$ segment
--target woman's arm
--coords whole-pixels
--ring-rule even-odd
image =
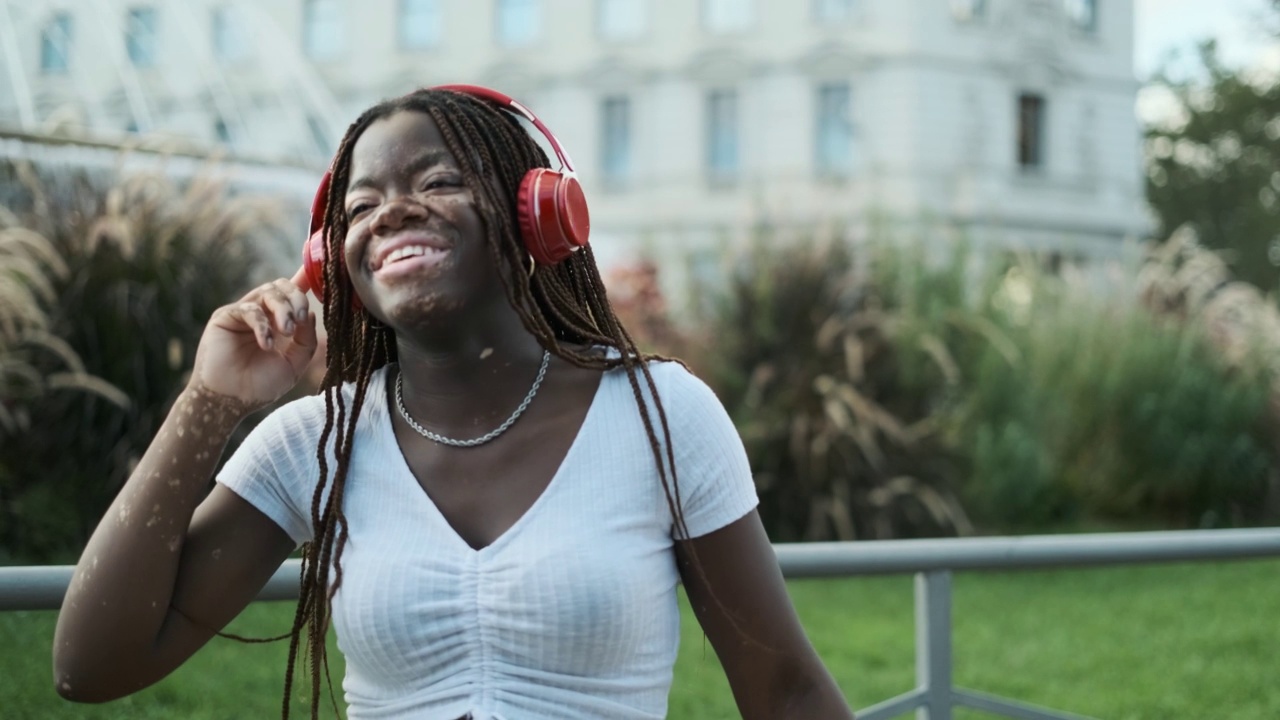
[[[756,510],[741,519],[701,537],[677,542],[676,547],[681,576],[694,612],[723,665],[743,720],[853,720],[853,715],[835,683],[808,640],[791,603],[775,555]],[[702,573],[690,561],[690,550],[696,553]]]
[[[254,290],[239,302],[216,310],[202,338],[190,384],[178,399],[152,443],[89,540],[77,566],[58,619],[53,648],[55,688],[66,699],[97,703],[130,694],[164,677],[198,649],[251,601],[295,545],[278,525],[226,488],[217,485],[201,503],[230,433],[248,413],[279,397],[295,383],[316,348],[315,320],[301,291],[285,279]]]

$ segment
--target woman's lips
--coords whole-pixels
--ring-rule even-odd
[[[373,273],[374,279],[384,282],[438,268],[450,255],[451,250],[427,249],[425,253],[420,255],[411,255],[398,259],[384,262],[380,268]]]

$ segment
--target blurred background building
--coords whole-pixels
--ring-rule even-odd
[[[862,227],[886,217],[895,229],[940,225],[986,241],[1092,256],[1113,254],[1124,239],[1146,233],[1140,129],[1135,113],[1133,0],[270,0],[0,0],[4,71],[0,73],[0,125],[13,130],[116,142],[134,136],[196,154],[220,150],[254,166],[293,174],[279,183],[301,198],[330,156],[347,124],[367,105],[425,84],[468,81],[501,89],[533,106],[569,147],[591,199],[597,252],[605,262],[673,250],[710,261],[719,255],[719,239],[750,223],[805,227],[836,222]]]

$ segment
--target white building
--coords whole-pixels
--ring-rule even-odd
[[[984,240],[1088,254],[1113,254],[1122,240],[1146,232],[1133,56],[1133,0],[21,0],[0,0],[4,72],[0,72],[0,125],[37,129],[51,125],[103,135],[156,132],[224,144],[243,156],[307,159],[322,168],[346,124],[368,104],[422,85],[465,81],[492,86],[522,99],[542,116],[571,151],[591,200],[596,247],[605,260],[643,248],[708,253],[722,231],[756,221],[802,225],[836,220],[861,226],[879,216],[906,227],[942,225]]]

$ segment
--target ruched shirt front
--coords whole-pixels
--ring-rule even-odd
[[[393,432],[385,394],[388,368],[373,377],[360,418],[343,502],[350,535],[342,559],[343,581],[333,601],[333,620],[347,669],[343,684],[349,718],[452,720],[470,714],[478,720],[657,719],[665,716],[679,634],[674,523],[632,388],[623,371],[606,372],[571,448],[545,491],[514,525],[489,546],[474,550],[454,531],[408,469]],[[710,389],[677,363],[649,364],[670,425],[682,507],[691,537],[715,531],[752,511],[757,501],[745,453],[731,421]],[[228,462],[217,479],[274,520],[299,544],[311,538],[310,509],[319,473],[316,450],[326,417],[323,397],[308,397],[285,406],[260,423]]]

